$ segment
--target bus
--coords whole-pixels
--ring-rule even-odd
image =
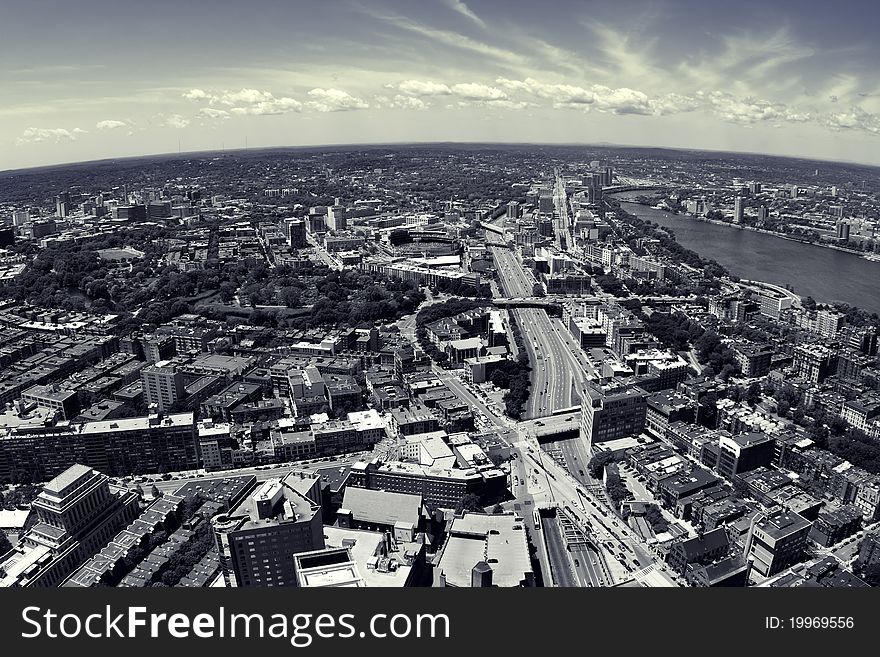
[[[534,512],[534,529],[536,530],[540,530],[540,518],[539,511],[536,509]]]

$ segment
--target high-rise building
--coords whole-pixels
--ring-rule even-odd
[[[266,480],[255,492],[229,513],[216,516],[213,521],[216,540],[220,554],[221,566],[227,586],[241,587],[296,586],[296,573],[293,555],[325,548],[321,505],[306,495],[316,496],[314,482],[292,473],[286,477]]]
[[[68,216],[70,212],[70,196],[69,192],[63,192],[56,196],[56,216],[63,218]]]
[[[184,395],[184,375],[169,361],[161,361],[153,365],[145,367],[141,372],[141,376],[145,401],[148,407],[162,413],[168,412],[174,404],[182,399]]]
[[[836,373],[837,365],[837,352],[821,344],[803,344],[797,346],[793,352],[793,369],[798,376],[812,383],[821,383],[830,376]]]
[[[850,223],[843,221],[838,221],[836,225],[836,236],[838,240],[843,241],[848,241],[850,234]]]
[[[606,166],[603,176],[603,186],[611,186],[613,183],[614,174],[613,173],[613,168],[610,166]]]
[[[798,185],[794,184],[789,187],[789,191],[791,199],[797,198],[799,193],[799,189]]]
[[[739,195],[735,197],[734,208],[734,223],[741,224],[743,220],[743,198]]]
[[[38,520],[25,535],[20,543],[0,560],[0,587],[57,587],[66,577],[104,545],[138,514],[138,497],[133,491],[111,490],[107,476],[81,464],[74,464],[46,484],[32,505]]]
[[[759,222],[763,222],[767,220],[768,216],[768,211],[765,205],[761,205],[758,209],[758,218]]]
[[[589,384],[582,397],[580,436],[588,445],[637,435],[645,429],[646,424],[647,402],[648,393],[639,387],[621,388],[601,387]]]
[[[510,219],[519,219],[522,215],[522,210],[520,204],[516,201],[510,201],[507,206],[507,217]]]
[[[759,182],[751,182],[749,186],[749,190],[752,195],[756,195],[762,193],[762,184]]]
[[[338,231],[347,229],[347,212],[345,207],[340,205],[335,205],[327,208],[327,225],[329,229]]]
[[[30,221],[30,212],[27,210],[22,210],[20,211],[13,211],[12,217],[13,225],[17,227],[27,223]]]
[[[748,536],[745,552],[747,559],[752,562],[754,571],[765,578],[779,572],[801,560],[804,554],[807,536],[812,526],[811,522],[795,512],[780,508],[767,514],[757,514],[753,520]]]
[[[307,239],[306,222],[301,219],[296,219],[290,218],[285,220],[285,228],[289,246],[296,248],[303,248],[307,246]]]

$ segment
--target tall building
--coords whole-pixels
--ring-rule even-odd
[[[767,220],[768,216],[768,211],[766,206],[762,205],[758,208],[758,218],[759,222],[763,222]]]
[[[335,205],[327,208],[327,225],[329,229],[337,231],[343,230],[347,228],[347,212],[345,207],[340,205]]]
[[[141,372],[144,396],[147,407],[162,413],[168,412],[172,406],[184,397],[184,375],[169,361],[161,361],[153,365],[145,367]]]
[[[843,241],[848,241],[850,234],[850,223],[843,221],[838,221],[836,224],[836,236],[838,240]]]
[[[111,490],[107,476],[81,464],[74,464],[46,484],[34,502],[33,507],[38,519],[36,524],[27,532],[20,543],[0,561],[0,587],[56,587],[80,565],[94,554],[138,514],[138,496],[131,491]]]
[[[23,210],[19,211],[14,211],[12,215],[12,219],[14,227],[18,227],[29,222],[30,220],[30,212],[27,210]]]
[[[519,219],[522,215],[522,209],[518,201],[510,201],[507,206],[507,214],[508,218],[513,219]]]
[[[734,223],[741,224],[743,220],[743,198],[739,195],[735,197],[734,208]]]
[[[756,195],[762,193],[762,184],[759,182],[751,182],[749,185],[749,190],[752,195]]]
[[[794,184],[796,185],[791,185],[789,189],[790,196],[792,199],[797,198],[799,193],[799,189],[798,185]]]
[[[63,192],[55,197],[56,205],[56,211],[55,213],[57,217],[66,218],[70,213],[70,196],[69,192]]]
[[[289,246],[296,248],[303,248],[307,246],[306,225],[305,221],[301,219],[285,219],[285,228]]]
[[[799,562],[803,557],[807,538],[813,523],[796,513],[780,508],[767,514],[759,514],[752,520],[745,551],[746,557],[753,563],[753,571],[764,577],[769,577]]]
[[[637,435],[645,429],[646,421],[648,393],[638,387],[628,388],[603,388],[589,384],[582,397],[580,436],[590,446],[595,443],[608,441]]]
[[[255,492],[227,514],[221,514],[213,519],[215,535],[220,555],[221,566],[227,586],[242,587],[297,586],[294,554],[324,549],[323,518],[320,504],[306,496],[306,492],[313,495],[316,487],[311,479],[303,479],[294,472],[286,477],[266,480]]]
[[[606,166],[604,171],[603,180],[603,186],[611,186],[613,183],[614,174],[613,173],[613,168],[610,166]]]
[[[813,383],[821,383],[828,377],[836,373],[837,367],[837,352],[821,344],[803,344],[797,346],[793,352],[793,368],[797,376]]]

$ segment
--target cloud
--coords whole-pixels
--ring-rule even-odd
[[[430,105],[420,98],[397,94],[388,105],[393,108],[399,109],[422,110],[427,109]]]
[[[237,91],[227,90],[215,92],[210,92],[199,89],[193,89],[183,94],[184,98],[197,101],[207,101],[211,107],[200,109],[200,115],[210,118],[228,118],[230,113],[238,115],[274,115],[292,112],[298,112],[302,110],[303,104],[294,98],[286,97],[276,97],[272,92],[249,88],[243,88]],[[218,105],[230,108],[229,110],[217,109]]]
[[[228,119],[230,116],[229,112],[225,110],[208,107],[204,107],[199,109],[199,115],[209,118],[214,119]]]
[[[613,89],[600,85],[594,85],[590,88],[594,95],[594,104],[597,109],[615,114],[626,114],[653,115],[655,111],[650,99],[645,93],[628,88],[621,88]]]
[[[75,141],[78,135],[88,132],[77,127],[72,130],[62,128],[41,128],[29,127],[24,130],[17,140],[18,144],[31,143],[35,143],[47,141],[58,143],[65,141]]]
[[[181,95],[188,100],[201,100],[209,98],[209,95],[203,90],[197,88],[193,88]]]
[[[443,0],[443,3],[452,10],[464,16],[484,29],[486,28],[485,22],[474,13],[465,3],[460,0]]]
[[[590,91],[582,87],[565,84],[546,84],[532,78],[527,78],[521,81],[502,78],[497,78],[496,83],[513,92],[524,92],[545,99],[553,100],[553,107],[571,107],[588,105],[595,102],[595,95]]]
[[[499,88],[476,83],[460,83],[450,87],[453,93],[467,100],[486,101],[491,101],[504,100],[508,98],[506,93]]]
[[[165,127],[169,127],[173,128],[180,129],[184,128],[189,125],[190,121],[184,117],[178,114],[171,114],[165,118],[162,124]]]
[[[113,120],[103,120],[97,122],[95,127],[99,130],[110,130],[125,127],[129,124],[123,121]]]
[[[722,119],[729,122],[747,125],[763,122],[781,123],[786,122],[804,122],[809,121],[813,118],[810,113],[797,111],[782,103],[775,103],[767,100],[751,98],[738,98],[729,93],[715,91],[707,94],[703,92],[697,92],[697,96],[707,100],[712,110]]]
[[[861,108],[854,106],[847,112],[839,112],[830,114],[823,118],[822,122],[825,126],[837,131],[844,130],[859,130],[874,134],[880,135],[880,114],[875,114],[867,112]]]
[[[397,87],[400,92],[410,95],[415,96],[446,95],[453,93],[448,85],[429,81],[409,80],[400,83]]]
[[[316,88],[307,92],[310,99],[308,105],[310,108],[320,112],[332,112],[365,109],[369,108],[369,104],[365,101],[359,98],[355,97],[344,91],[338,89],[328,88],[330,89]]]

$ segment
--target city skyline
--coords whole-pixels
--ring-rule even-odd
[[[0,105],[0,169],[172,152],[328,144],[426,142],[597,143],[745,152],[880,164],[874,141],[880,133],[880,82],[873,66],[878,51],[869,20],[849,21],[843,39],[835,26],[845,9],[868,20],[877,10],[864,1],[833,5],[780,2],[771,7],[745,2],[732,7],[687,2],[555,3],[553,9],[520,3],[440,0],[415,7],[399,2],[328,2],[318,6],[260,1],[243,7],[219,1],[211,11],[158,2],[142,7],[96,1],[72,8],[59,3],[30,3],[9,9],[4,20],[0,77],[7,101]],[[34,41],[34,26],[39,24],[42,41]],[[102,16],[99,31],[92,17]]]

